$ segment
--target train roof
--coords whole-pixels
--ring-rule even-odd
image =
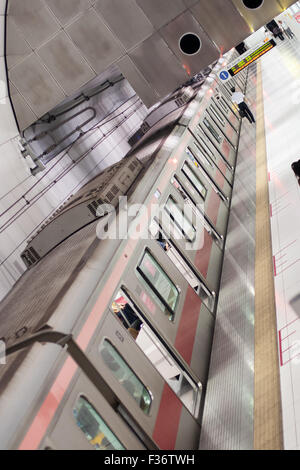
[[[57,306],[89,259],[100,242],[96,235],[96,227],[100,220],[96,220],[68,238],[53,250],[31,269],[25,272],[12,289],[0,303],[0,338],[3,338],[7,347],[11,346],[22,336],[22,340],[48,323]],[[154,126],[137,147],[128,153],[128,156],[134,156],[143,161],[155,156],[160,150],[162,144],[173,131],[175,126],[180,120],[183,114],[184,108],[175,111],[164,118]],[[4,390],[28,351],[14,354],[7,359],[7,364],[5,368],[0,368],[0,393]],[[80,194],[93,185],[97,179],[102,180],[101,173],[79,190]],[[185,131],[183,125],[181,132]],[[78,196],[74,195],[72,200]]]

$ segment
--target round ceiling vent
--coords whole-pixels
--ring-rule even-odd
[[[246,8],[251,9],[257,9],[261,7],[263,5],[264,1],[265,0],[242,0],[243,3]]]
[[[179,47],[181,51],[182,52],[187,55],[194,55],[198,53],[200,51],[201,47],[201,41],[199,37],[194,33],[188,32],[190,33],[186,33],[182,36],[181,37],[179,41]]]

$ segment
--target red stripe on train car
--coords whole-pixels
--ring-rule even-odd
[[[175,347],[182,356],[187,363],[190,364],[192,359],[192,356],[195,340],[200,311],[202,303],[201,299],[197,295],[193,289],[189,285],[187,292],[182,312],[177,334],[175,342]]]
[[[48,426],[52,420],[59,405],[76,371],[77,366],[71,358],[68,358],[52,386],[50,391],[33,421],[18,450],[32,450],[37,449],[44,435]]]
[[[234,136],[234,131],[230,125],[227,125],[229,126],[225,126],[227,127],[226,132],[228,132],[228,133],[227,137],[229,138],[230,141]]]
[[[225,163],[221,158],[220,156],[220,162],[219,169],[223,174],[225,179],[226,172],[228,171],[227,167]]]
[[[177,397],[171,390],[169,386],[165,384],[158,414],[153,434],[153,438],[161,449],[171,450],[175,448],[181,414],[183,406]],[[202,301],[195,293],[189,285],[175,342],[175,347],[187,363],[191,363],[197,328]],[[195,257],[195,266],[206,276],[207,274],[213,241],[209,234],[205,231],[204,235],[206,239],[205,243],[206,249],[204,255],[200,249]],[[209,208],[218,209],[221,203],[220,198],[216,201],[214,197],[209,202]],[[219,183],[222,187],[225,179],[219,174]],[[218,212],[216,210],[213,222],[216,223]]]
[[[155,442],[156,442],[160,449],[167,450],[171,450],[175,449],[182,408],[183,408],[183,405],[169,386],[165,384],[163,391],[157,418],[155,423],[155,427],[152,436]]]
[[[229,157],[230,157],[231,147],[228,141],[227,141],[224,137],[223,142],[221,149],[221,152],[230,165],[232,165],[232,162],[230,162]]]
[[[192,359],[192,355],[199,316],[202,303],[201,299],[196,295],[193,289],[189,285],[182,312],[175,343],[175,347],[180,353],[187,363],[190,364]],[[198,250],[195,257],[195,265],[205,278],[208,273],[209,263],[211,255],[213,244],[212,238],[206,230],[204,232],[204,242],[203,246],[206,250],[200,249]],[[219,196],[215,197],[217,195],[212,191],[208,206],[208,213],[212,214],[211,220],[215,225],[217,222],[221,200]],[[224,178],[219,173],[216,181],[222,189],[224,184]]]

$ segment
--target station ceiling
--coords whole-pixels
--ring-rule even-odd
[[[191,77],[211,64],[223,54],[241,42],[251,34],[295,2],[288,0],[98,0],[8,0],[6,54],[10,91],[19,126],[23,130],[96,77],[115,65],[128,80],[147,107],[152,106]]]

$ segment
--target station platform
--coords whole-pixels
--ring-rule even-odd
[[[299,140],[300,124],[300,42],[296,39],[282,41],[272,52],[261,59],[261,68],[263,92],[264,118],[268,175],[273,267],[275,292],[280,381],[284,445],[284,449],[300,449],[300,255],[300,189],[291,167],[292,163],[300,159],[300,144]]]
[[[299,255],[300,239],[300,188],[291,167],[292,163],[300,159],[299,127],[300,121],[300,43],[297,37],[277,42],[277,46],[250,68],[246,98],[256,117],[256,127],[243,120],[227,242],[226,247],[206,402],[204,410],[200,449],[207,450],[251,450],[299,450],[300,446],[300,259]]]

